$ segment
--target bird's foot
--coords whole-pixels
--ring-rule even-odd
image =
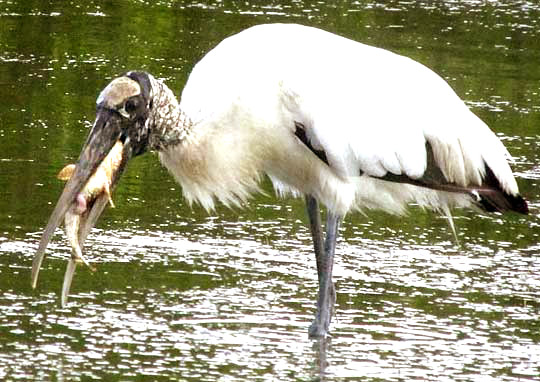
[[[330,336],[329,331],[329,327],[334,311],[334,307],[336,299],[336,295],[335,288],[332,282],[329,287],[327,298],[325,300],[326,302],[325,306],[318,306],[315,318],[309,328],[308,333],[310,338],[325,338]]]

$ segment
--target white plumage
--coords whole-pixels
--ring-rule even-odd
[[[180,105],[166,85],[145,72],[129,72],[111,82],[98,97],[96,120],[78,162],[75,172],[61,196],[45,230],[33,264],[32,285],[36,285],[38,271],[49,239],[77,194],[117,140],[123,143],[122,162],[112,181],[114,187],[127,160],[148,150],[158,151],[160,159],[182,186],[185,197],[191,203],[195,201],[210,211],[217,200],[227,205],[242,205],[259,187],[261,177],[269,176],[278,192],[305,196],[320,282],[316,317],[308,332],[313,336],[327,335],[335,299],[332,272],[333,259],[340,220],[352,209],[380,209],[400,214],[411,201],[449,215],[450,206],[475,206],[490,212],[512,210],[527,214],[527,204],[521,196],[507,161],[509,154],[495,134],[469,110],[444,80],[428,68],[410,59],[310,27],[286,24],[272,24],[253,27],[226,39],[207,54],[194,68],[182,93]],[[322,231],[318,201],[328,208],[325,238]],[[92,208],[86,226],[91,227],[101,212],[103,205]]]
[[[466,187],[480,186],[484,173],[484,162],[494,171],[505,193],[518,194],[517,186],[506,160],[508,153],[499,140],[483,122],[472,113],[443,79],[426,67],[410,59],[382,49],[372,47],[317,29],[293,24],[270,24],[253,27],[223,41],[203,58],[194,68],[181,96],[180,109],[195,123],[190,141],[161,154],[162,161],[184,186],[187,200],[198,200],[206,208],[213,208],[213,195],[226,204],[244,201],[248,194],[257,189],[257,181],[263,173],[269,174],[277,188],[312,195],[341,216],[352,208],[378,208],[400,214],[409,201],[437,208],[455,205],[467,206],[472,202],[470,196],[462,193],[455,194],[373,179],[391,173],[417,179],[423,176],[426,166],[426,142],[431,143],[436,162],[449,182]],[[313,147],[326,153],[329,167],[309,153],[309,149],[300,143],[294,134],[295,122],[302,124]],[[190,164],[196,156],[197,165]],[[178,162],[189,161],[189,166]]]

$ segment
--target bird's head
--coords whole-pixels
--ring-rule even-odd
[[[40,243],[38,254],[44,252],[53,233],[60,224],[66,213],[90,178],[119,139],[123,144],[122,156],[117,169],[112,175],[110,182],[111,189],[117,183],[128,161],[134,156],[140,155],[149,149],[151,132],[153,123],[151,118],[153,105],[154,91],[158,83],[150,74],[142,72],[129,72],[109,82],[97,98],[97,109],[95,121],[79,156],[74,172],[65,187],[48,222]],[[92,227],[99,217],[100,213],[92,213],[93,221],[89,222]]]
[[[117,140],[121,140],[124,146],[124,150],[129,157],[139,155],[147,151],[149,145],[150,127],[149,119],[153,106],[153,85],[156,81],[150,74],[143,72],[129,72],[124,75],[113,80],[102,90],[97,99],[97,109],[95,122],[84,146],[79,161],[83,159],[93,164],[100,162]],[[84,157],[87,151],[88,157]]]
[[[143,72],[129,72],[111,81],[102,91],[96,100],[97,106],[96,117],[91,130],[84,144],[78,159],[75,171],[59,199],[57,207],[60,217],[64,215],[67,207],[81,190],[118,140],[123,144],[122,158],[118,171],[114,173],[111,181],[113,185],[117,182],[127,163],[132,157],[142,154],[148,150],[151,130],[150,117],[153,105],[153,84],[157,82],[150,74]]]

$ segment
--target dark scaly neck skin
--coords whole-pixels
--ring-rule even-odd
[[[152,98],[153,102],[152,109],[148,118],[147,125],[150,129],[149,144],[151,150],[161,151],[167,149],[168,147],[180,144],[187,136],[193,124],[190,120],[180,109],[179,104],[173,92],[162,82],[150,76],[152,85]]]

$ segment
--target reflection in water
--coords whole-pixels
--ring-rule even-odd
[[[352,378],[393,381],[418,380],[435,381],[538,380],[540,373],[540,281],[538,199],[540,102],[538,54],[539,6],[530,2],[424,1],[357,2],[326,4],[306,0],[293,2],[153,2],[128,1],[112,5],[99,2],[1,2],[0,11],[0,114],[0,380],[31,380],[180,380],[203,381],[230,380],[328,381]],[[152,156],[133,162],[115,195],[116,209],[109,211],[88,240],[89,258],[99,266],[95,275],[81,268],[74,279],[72,300],[66,309],[59,308],[59,294],[69,249],[59,230],[47,254],[38,291],[29,289],[29,266],[42,230],[62,185],[53,178],[61,167],[75,159],[93,118],[95,97],[111,77],[128,69],[143,68],[166,79],[178,94],[194,62],[221,38],[254,23],[291,21],[314,25],[411,56],[438,71],[488,124],[497,130],[515,158],[520,188],[532,203],[530,218],[483,216],[457,212],[456,223],[462,247],[455,247],[444,220],[413,208],[409,217],[397,218],[370,212],[368,216],[350,215],[344,223],[335,266],[337,304],[330,342],[310,341],[306,332],[313,316],[317,279],[302,201],[259,196],[244,211],[219,209],[211,216],[182,204],[181,191]]]
[[[378,244],[379,240],[365,241],[369,249],[343,242],[339,246],[341,255],[336,261],[337,309],[330,343],[308,340],[306,331],[313,314],[317,278],[311,261],[308,229],[301,230],[298,240],[306,245],[295,248],[279,244],[286,238],[288,226],[284,226],[283,237],[270,247],[258,241],[228,239],[219,235],[199,236],[196,241],[179,238],[179,233],[163,231],[97,231],[89,240],[90,256],[99,269],[95,274],[81,269],[74,283],[72,301],[66,309],[60,309],[58,301],[65,260],[69,255],[69,248],[59,246],[43,268],[44,286],[33,295],[22,296],[14,291],[29,290],[27,277],[0,297],[1,320],[9,352],[0,356],[6,362],[14,352],[35,360],[49,375],[61,365],[65,375],[119,376],[124,375],[169,376],[186,374],[202,380],[214,380],[225,374],[240,380],[272,375],[281,380],[309,377],[321,380],[362,375],[367,377],[395,380],[444,375],[490,375],[511,358],[513,372],[534,376],[540,358],[538,316],[540,305],[537,292],[539,265],[525,253],[512,250],[495,254],[449,252],[446,248],[427,248],[421,244],[395,254]],[[0,245],[0,253],[32,253],[26,241]],[[10,372],[24,374],[32,371],[31,364],[21,363]],[[233,223],[238,233],[251,230],[252,224]],[[29,276],[27,267],[20,275]],[[8,263],[0,271],[5,275]]]
[[[327,355],[328,349],[331,343],[331,337],[326,337],[324,338],[320,338],[313,341],[313,348],[315,352],[315,367],[314,380],[323,382],[327,380],[328,375],[326,370],[328,365]]]

